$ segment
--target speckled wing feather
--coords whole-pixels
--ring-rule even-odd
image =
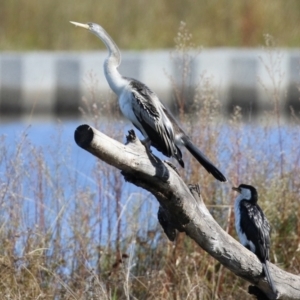
[[[253,205],[246,200],[241,202],[240,206],[241,210],[241,228],[244,232],[249,240],[251,235],[252,241],[256,249],[255,253],[262,262],[269,260],[270,236],[270,226],[262,211],[258,205]],[[255,239],[252,238],[255,237]]]
[[[170,111],[165,108],[163,108],[163,109],[165,113],[168,118],[172,123],[175,134],[175,136],[181,139],[181,142],[186,148],[207,171],[207,172],[212,174],[216,179],[222,182],[226,182],[227,180],[225,176],[222,173],[205,155],[197,146],[193,144],[193,143],[176,120]]]
[[[140,123],[151,141],[152,145],[168,157],[172,156],[176,158],[179,162],[182,162],[182,156],[181,152],[175,143],[175,138],[173,129],[172,125],[167,117],[163,111],[163,106],[155,94],[146,86],[142,83],[135,80],[130,83],[133,89],[132,93],[132,97],[134,97],[133,111],[137,119]]]
[[[253,205],[246,200],[240,202],[241,216],[241,228],[247,236],[247,240],[251,235],[252,239],[251,240],[255,246],[255,254],[260,260],[262,264],[265,275],[270,286],[274,294],[276,294],[276,288],[272,278],[269,271],[268,264],[269,259],[270,239],[270,233],[271,229],[269,223],[260,207],[257,204]]]

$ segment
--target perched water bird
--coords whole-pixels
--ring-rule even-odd
[[[124,116],[131,121],[136,128],[142,133],[145,138],[144,143],[149,146],[151,145],[168,157],[172,157],[176,158],[180,165],[184,168],[184,163],[182,159],[182,154],[178,146],[182,145],[186,147],[189,151],[207,171],[213,175],[218,180],[222,182],[227,182],[225,177],[212,163],[193,143],[187,135],[179,125],[176,120],[170,112],[161,102],[156,94],[149,89],[146,85],[135,79],[124,77],[119,73],[118,68],[121,62],[121,55],[117,46],[113,40],[108,34],[100,25],[93,23],[84,24],[75,22],[70,23],[85,28],[97,36],[107,47],[109,54],[104,63],[104,72],[109,85],[118,97],[119,106]]]
[[[238,236],[242,245],[243,245],[249,250],[253,252],[258,257],[262,264],[265,275],[270,286],[274,294],[276,294],[276,289],[273,281],[271,277],[267,263],[269,260],[270,238],[270,232],[271,230],[270,225],[261,208],[257,203],[258,199],[258,195],[257,191],[252,185],[240,184],[239,187],[233,187],[232,189],[238,192],[239,194],[235,201],[234,207],[235,215],[235,225]]]

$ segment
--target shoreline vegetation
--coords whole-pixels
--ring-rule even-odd
[[[109,300],[132,299],[158,300],[171,299],[207,300],[214,299],[252,299],[247,291],[249,284],[227,270],[181,232],[175,243],[169,242],[158,223],[152,207],[158,204],[151,196],[140,189],[127,194],[128,185],[113,168],[97,160],[89,173],[83,175],[78,163],[73,164],[68,153],[76,144],[70,139],[67,145],[58,135],[52,139],[48,148],[37,147],[31,144],[26,129],[13,147],[6,144],[5,136],[0,137],[0,207],[0,293],[3,299],[105,299]],[[209,79],[203,78],[195,93],[193,105],[196,117],[192,121],[186,112],[182,94],[190,74],[190,61],[184,50],[191,46],[191,35],[183,27],[178,34],[175,46],[182,52],[182,62],[179,66],[179,73],[182,77],[182,86],[174,87],[180,122],[186,124],[187,131],[197,145],[201,145],[201,150],[224,171],[229,180],[229,184],[220,184],[199,167],[190,155],[184,151],[185,169],[178,170],[186,183],[199,183],[203,200],[215,219],[226,232],[237,238],[234,227],[233,205],[235,196],[231,191],[231,184],[247,183],[256,187],[259,193],[259,203],[272,226],[270,260],[286,271],[296,274],[300,274],[300,212],[299,197],[300,183],[299,174],[300,162],[299,149],[300,141],[299,130],[300,122],[295,114],[292,119],[294,131],[284,126],[284,118],[280,109],[278,70],[266,65],[270,71],[270,80],[275,83],[269,99],[272,109],[264,115],[264,123],[259,133],[243,122],[243,112],[237,106],[229,120],[214,122],[217,118],[221,121],[221,105]],[[101,125],[101,116],[97,104],[96,96],[92,92],[84,98],[81,111],[85,120],[98,129]],[[54,2],[47,1],[42,4],[36,2],[31,4],[32,11],[38,12],[42,5],[50,9],[46,24],[58,27],[57,18],[51,20],[51,10],[61,10]],[[126,133],[108,126],[105,133],[121,142]],[[87,188],[80,180],[81,175],[87,181],[93,181],[93,188]],[[73,36],[67,38],[80,40],[78,31],[74,30]],[[221,130],[224,121],[228,127],[226,134]],[[270,127],[274,135],[271,140]],[[85,2],[83,9],[89,7]],[[139,5],[146,5],[142,0]],[[127,23],[123,18],[120,23]]]
[[[162,49],[173,48],[176,34],[181,21],[186,22],[188,28],[193,37],[194,46],[213,47],[259,47],[264,45],[264,34],[275,36],[279,47],[299,47],[300,43],[298,25],[300,21],[300,2],[292,0],[282,1],[267,0],[263,1],[208,1],[178,0],[171,2],[167,0],[153,0],[150,4],[143,0],[136,1],[104,0],[99,3],[91,0],[87,0],[83,2],[70,0],[61,1],[55,0],[36,1],[30,0],[23,4],[20,12],[20,2],[16,0],[2,0],[1,4],[0,17],[0,31],[1,35],[0,50],[28,51],[33,50],[79,50],[104,49],[103,44],[84,31],[75,30],[68,21],[77,20],[84,23],[93,22],[101,24],[114,39],[121,49],[130,49],[134,50],[147,49]]]

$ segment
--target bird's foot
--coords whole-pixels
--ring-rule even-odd
[[[180,175],[176,166],[172,163],[170,161],[164,160],[164,164],[165,163],[169,166],[179,175]]]
[[[149,138],[145,138],[147,139],[141,140],[141,142],[146,148],[149,152],[151,152],[150,148],[151,144],[151,142]]]
[[[126,137],[126,145],[128,144],[136,141],[136,135],[134,131],[135,130],[130,130],[129,129],[128,134]]]
[[[149,157],[153,158],[155,162],[159,162],[158,161],[154,155],[153,154],[150,147],[151,147],[151,140],[148,138],[145,139],[140,142],[144,145],[149,156]]]

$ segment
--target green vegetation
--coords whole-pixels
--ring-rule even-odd
[[[195,45],[207,47],[256,47],[264,44],[263,35],[267,33],[277,37],[279,46],[288,47],[299,47],[300,2],[296,0],[267,0],[263,1],[255,0],[246,0],[242,1],[232,0],[221,1],[189,0],[154,0],[150,2],[145,0],[105,0],[97,1],[87,0],[83,1],[75,0],[49,0],[37,1],[1,0],[0,19],[0,50],[77,50],[98,49],[103,47],[102,43],[81,30],[77,30],[67,22],[71,20],[81,22],[95,22],[101,24],[113,38],[122,49],[145,49],[172,48],[174,44],[174,37],[180,22],[186,22],[194,39]]]

